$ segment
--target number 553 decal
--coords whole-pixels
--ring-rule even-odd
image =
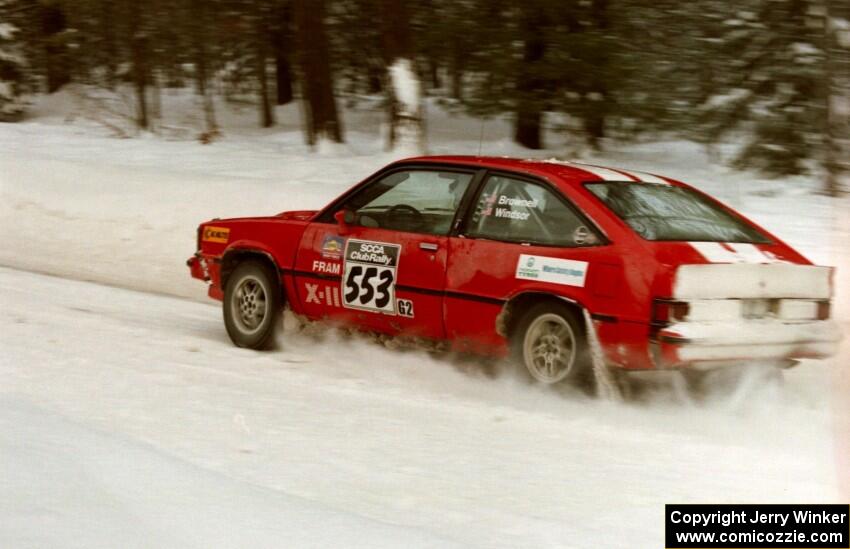
[[[345,247],[342,285],[343,307],[391,314],[396,315],[395,284],[401,245],[349,239]]]

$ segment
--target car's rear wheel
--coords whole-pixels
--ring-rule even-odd
[[[257,349],[268,349],[274,344],[274,332],[278,324],[282,310],[282,300],[280,286],[272,269],[259,261],[245,261],[237,266],[226,281],[223,305],[224,322],[229,336],[236,346]]]
[[[520,318],[513,333],[512,342],[514,356],[522,364],[533,379],[541,383],[549,385],[565,382],[587,389],[592,385],[592,370],[590,366],[586,340],[581,322],[571,308],[556,302],[543,302],[530,307]]]

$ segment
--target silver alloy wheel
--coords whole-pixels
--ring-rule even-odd
[[[530,374],[537,380],[543,383],[550,384],[559,382],[566,378],[575,366],[577,347],[576,337],[571,326],[562,316],[552,313],[544,313],[533,320],[526,331],[523,343],[523,359]]]
[[[248,274],[241,279],[231,296],[230,304],[232,316],[239,331],[247,335],[256,333],[261,327],[266,316],[267,306],[267,298],[266,291],[261,280],[255,276]]]

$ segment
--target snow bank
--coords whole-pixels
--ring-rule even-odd
[[[615,547],[657,547],[663,538],[663,503],[838,501],[833,441],[837,440],[825,395],[831,382],[826,365],[813,363],[792,371],[781,397],[757,389],[738,406],[687,407],[661,392],[644,405],[615,405],[526,385],[506,375],[493,380],[474,369],[329,335],[320,341],[290,333],[283,351],[262,353],[232,347],[222,329],[219,310],[213,305],[0,269],[0,349],[0,546],[66,547],[70,538],[87,547],[144,546],[345,546],[588,547],[601,543]]]
[[[649,391],[642,403],[618,405],[589,401],[572,393],[532,388],[508,375],[492,379],[475,364],[442,361],[328,335],[319,340],[289,333],[284,351],[262,354],[232,347],[223,331],[219,306],[206,300],[203,285],[189,278],[184,261],[194,251],[196,223],[217,216],[272,214],[287,209],[316,208],[393,159],[376,136],[384,114],[379,108],[347,112],[348,145],[325,155],[310,154],[297,127],[297,108],[278,110],[279,129],[257,130],[253,111],[219,113],[225,137],[211,146],[155,138],[112,140],[101,126],[81,119],[64,125],[67,105],[52,95],[30,123],[0,125],[0,264],[135,289],[143,293],[0,269],[0,377],[0,546],[63,546],[77,534],[84,545],[122,546],[149,539],[156,545],[226,545],[239,534],[258,546],[279,533],[278,524],[293,525],[294,546],[313,538],[325,545],[449,545],[499,547],[596,545],[654,547],[662,540],[660,514],[664,502],[767,502],[847,500],[847,473],[848,361],[810,362],[788,372],[783,394],[760,394],[731,408],[724,394],[704,408],[685,406],[663,387]],[[848,206],[813,193],[820,183],[808,177],[776,182],[719,169],[694,143],[640,144],[588,161],[667,175],[693,183],[751,216],[818,263],[839,266],[836,288],[844,292],[850,265]],[[480,125],[433,107],[429,128],[433,152],[477,154]],[[483,154],[526,155],[509,141],[510,122],[499,118],[485,122]]]
[[[382,523],[337,510],[211,470],[173,456],[143,442],[76,422],[19,397],[0,394],[0,474],[0,542],[7,547],[33,547],[140,548],[147,547],[218,548],[271,547],[281,546],[305,548],[348,547],[374,548],[389,547],[452,547],[457,545],[436,535]]]

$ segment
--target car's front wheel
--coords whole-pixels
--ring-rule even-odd
[[[266,349],[272,346],[274,341],[274,332],[278,324],[282,308],[282,300],[280,286],[272,269],[257,261],[246,261],[239,264],[227,280],[224,293],[223,310],[225,326],[230,338],[236,346],[257,349]]]
[[[518,321],[512,339],[512,345],[515,358],[522,364],[534,380],[548,385],[565,382],[587,389],[592,382],[592,370],[590,366],[587,345],[582,325],[574,311],[561,303],[543,302],[530,307]]]

